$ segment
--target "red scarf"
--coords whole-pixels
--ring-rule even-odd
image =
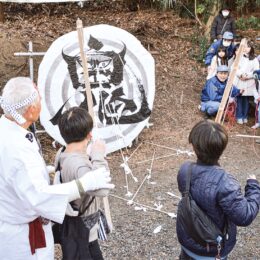
[[[31,250],[32,255],[34,254],[36,249],[38,248],[42,248],[46,247],[46,245],[45,234],[42,226],[42,222],[40,218],[36,218],[35,220],[29,223],[29,239]]]

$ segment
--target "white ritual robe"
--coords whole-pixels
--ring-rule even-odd
[[[32,141],[25,137],[29,132],[15,123],[2,116],[0,120],[0,260],[54,260],[54,245],[51,224],[43,225],[46,241],[47,248],[37,249],[34,255],[31,254],[29,239],[29,227],[28,223],[40,216],[61,223],[63,221],[68,201],[68,196],[63,194],[50,194],[40,191],[41,188],[49,184],[49,179],[44,161],[38,150],[38,145],[33,136]]]

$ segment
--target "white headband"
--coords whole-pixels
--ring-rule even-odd
[[[5,101],[1,95],[0,98],[0,104],[3,110],[6,110],[19,125],[24,124],[26,121],[24,117],[17,112],[17,109],[19,109],[25,106],[32,104],[35,99],[38,95],[38,91],[34,91],[31,95],[22,101],[16,104],[9,104],[6,102]]]

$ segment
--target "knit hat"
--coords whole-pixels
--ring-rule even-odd
[[[223,35],[223,39],[232,40],[234,39],[233,33],[231,32],[226,31]]]
[[[228,66],[224,65],[219,66],[217,68],[217,72],[229,72],[229,70]]]

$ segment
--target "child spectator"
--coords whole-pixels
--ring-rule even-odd
[[[215,116],[218,110],[227,82],[229,70],[227,65],[222,65],[217,68],[217,72],[216,76],[213,77],[206,81],[206,83],[202,91],[201,98],[201,104],[199,107],[202,112],[206,113],[206,115],[211,116]],[[235,87],[233,87],[232,92],[232,97],[234,97],[242,93],[243,91],[244,90],[239,90]]]
[[[259,69],[259,63],[254,53],[253,43],[252,41],[248,41],[246,47],[245,47],[243,56],[240,59],[236,76],[234,80],[234,84],[237,88],[242,89],[244,89],[243,95],[238,97],[237,100],[237,106],[236,113],[237,123],[240,124],[246,123],[248,122],[249,100],[249,96],[254,96],[254,93],[256,89],[256,83],[253,74],[254,71]]]
[[[231,59],[233,57],[235,49],[235,46],[233,42],[234,37],[232,33],[230,32],[225,32],[222,39],[219,40],[213,43],[212,43],[207,52],[205,58],[205,64],[207,67],[210,66],[212,59],[217,53],[217,51],[221,45],[227,49],[227,53],[228,59]]]
[[[227,56],[226,48],[224,46],[220,46],[217,51],[217,53],[212,59],[210,66],[208,68],[208,74],[207,79],[209,79],[215,76],[217,72],[217,67],[222,65],[226,65],[228,66],[229,64]]]
[[[184,194],[188,172],[191,166],[190,194],[200,208],[210,217],[221,231],[227,225],[227,234],[221,244],[221,248],[220,255],[222,260],[227,259],[228,254],[232,251],[236,243],[237,230],[237,226],[247,226],[251,224],[258,214],[260,206],[260,186],[254,175],[249,175],[245,189],[245,195],[242,194],[240,185],[236,179],[222,168],[219,163],[219,159],[226,147],[228,142],[228,135],[223,126],[210,120],[205,120],[196,124],[192,129],[189,135],[189,140],[197,157],[197,161],[192,166],[190,161],[185,163],[180,167],[177,178],[179,191]],[[189,231],[178,218],[178,213],[176,227],[178,239],[181,245],[181,254],[179,259],[183,260],[200,259],[220,259],[216,257],[217,253],[217,246],[213,244],[206,246],[200,245],[189,235]]]
[[[66,111],[61,117],[58,124],[61,135],[66,143],[66,149],[62,152],[58,153],[55,161],[60,163],[61,178],[62,182],[68,182],[78,178],[88,171],[102,167],[108,168],[108,165],[105,159],[105,143],[100,140],[94,142],[91,147],[90,155],[87,154],[87,147],[92,137],[93,120],[86,110],[78,107],[73,107]],[[108,190],[103,189],[92,192],[88,192],[80,199],[76,200],[71,203],[72,208],[79,211],[81,213],[85,213],[81,217],[86,227],[90,230],[89,237],[89,244],[85,246],[88,247],[89,259],[98,260],[102,260],[103,258],[98,242],[98,220],[100,215],[99,208],[100,206],[99,197],[103,197],[108,195]],[[67,253],[63,251],[70,250],[62,247],[63,254]],[[87,210],[83,212],[87,206],[89,206]]]
[[[231,9],[226,6],[223,6],[219,13],[214,19],[211,29],[211,42],[216,41],[222,38],[223,34],[227,31],[231,32],[234,36],[235,34],[235,21],[233,17],[231,15]]]

